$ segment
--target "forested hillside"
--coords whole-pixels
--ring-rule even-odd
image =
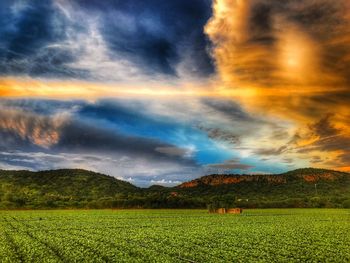
[[[266,175],[262,174],[258,175],[234,175],[230,174],[224,175],[209,175],[184,183],[177,187],[178,192],[186,196],[201,196],[206,198],[208,203],[215,203],[219,206],[263,207],[335,207],[350,206],[350,174],[348,173],[322,169],[304,168],[281,174]]]
[[[84,170],[68,169],[36,172],[24,171],[8,171],[0,170],[0,209],[63,208],[204,208],[209,206],[224,207],[246,207],[253,208],[276,207],[350,207],[350,174],[341,172],[319,169],[306,168],[296,170],[282,174],[270,175],[208,175],[172,188],[157,186],[152,186],[148,188],[140,188],[128,183],[109,176]]]

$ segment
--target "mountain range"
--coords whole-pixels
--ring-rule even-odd
[[[72,208],[204,208],[208,206],[225,207],[246,207],[250,208],[285,207],[350,207],[350,173],[322,169],[304,168],[281,174],[216,174],[204,176],[194,180],[186,182],[174,187],[167,187],[155,185],[148,188],[139,188],[127,182],[102,174],[79,169],[65,169],[34,172],[28,171],[10,171],[0,170],[0,209]]]

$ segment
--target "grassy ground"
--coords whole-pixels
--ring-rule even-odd
[[[246,210],[240,215],[227,215],[209,214],[203,210],[91,210],[81,211],[77,210],[65,211],[0,211],[0,262],[307,262],[350,262],[350,210],[333,209],[275,209],[271,210]]]

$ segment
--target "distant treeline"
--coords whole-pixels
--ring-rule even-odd
[[[209,209],[213,207],[218,208],[222,207],[227,208],[237,207],[244,208],[350,208],[350,199],[343,197],[317,197],[291,198],[280,200],[263,200],[259,199],[245,200],[241,200],[229,195],[225,196],[208,198],[179,196],[175,197],[164,194],[145,193],[142,195],[128,195],[116,197],[107,197],[95,199],[77,199],[69,197],[64,198],[51,196],[45,196],[38,198],[30,199],[24,195],[17,193],[9,196],[1,198],[0,209],[61,209],[70,208],[93,209],[120,208],[145,208],[149,209],[166,208],[192,208]]]

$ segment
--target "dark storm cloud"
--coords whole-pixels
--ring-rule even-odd
[[[101,20],[100,29],[112,53],[122,54],[134,61],[137,64],[142,64],[145,69],[154,72],[162,72],[166,74],[176,74],[176,67],[184,55],[191,56],[194,61],[192,72],[198,74],[205,75],[213,72],[213,65],[207,53],[207,47],[209,43],[203,31],[204,26],[211,15],[211,0],[181,0],[173,1],[153,0],[137,1],[139,0],[117,1],[113,0],[101,1],[84,1],[78,0],[76,2],[80,8],[87,10],[91,13],[98,13]]]
[[[177,75],[178,65],[185,59],[191,58],[190,62],[185,63],[184,68],[192,74],[202,76],[210,74],[214,71],[212,62],[207,52],[209,42],[203,32],[203,28],[211,13],[211,2],[206,0],[174,1],[149,0],[145,1],[62,1],[45,0],[41,1],[1,1],[0,21],[2,25],[0,32],[0,75],[27,75],[35,77],[93,79],[97,79],[113,69],[104,69],[104,73],[98,72],[101,65],[90,65],[97,62],[92,56],[87,63],[79,64],[91,50],[98,50],[104,52],[103,48],[104,44],[98,44],[91,33],[92,25],[102,37],[107,47],[107,53],[104,61],[116,62],[123,60],[130,62],[133,66],[146,74],[156,74]]]
[[[1,7],[0,20],[2,24],[0,31],[0,74],[5,75],[23,75],[53,77],[82,77],[88,73],[81,70],[68,67],[67,64],[75,61],[78,54],[75,54],[61,45],[67,38],[68,21],[62,12],[58,10],[53,1],[47,0],[33,2],[29,1],[8,1],[2,2]]]

